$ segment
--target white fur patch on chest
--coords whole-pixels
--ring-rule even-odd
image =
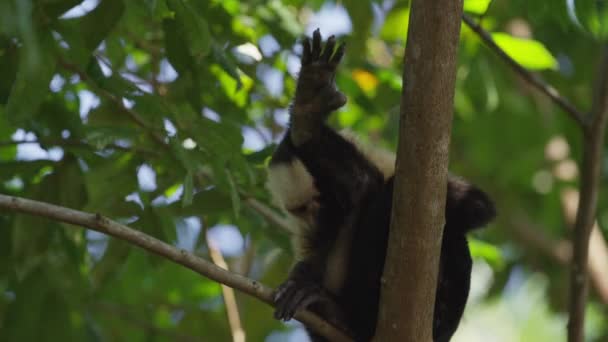
[[[310,201],[318,194],[312,177],[303,164],[299,159],[294,159],[293,161],[282,164],[271,165],[268,170],[268,180],[266,186],[271,194],[276,205],[283,209],[288,210],[299,207]]]

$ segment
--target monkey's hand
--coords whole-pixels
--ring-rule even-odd
[[[347,100],[344,94],[337,90],[335,83],[335,78],[336,70],[344,54],[345,44],[343,43],[336,48],[336,40],[334,36],[329,37],[323,49],[321,35],[318,29],[313,32],[312,45],[309,38],[305,38],[303,42],[303,49],[301,61],[301,68],[297,84],[295,99],[292,109],[292,114],[297,115],[303,113],[319,115],[324,119],[330,112],[343,106]]]
[[[329,37],[324,48],[322,47],[321,36],[318,28],[313,34],[312,44],[307,37],[303,42],[303,49],[300,74],[298,79],[295,98],[291,108],[291,133],[292,142],[297,146],[316,137],[320,126],[331,112],[343,106],[347,101],[346,96],[337,89],[335,83],[336,70],[344,54],[345,46],[342,42],[336,49],[336,41],[334,36]]]
[[[305,309],[314,303],[325,302],[332,302],[332,300],[321,286],[315,282],[311,281],[288,279],[276,290],[274,298],[275,308],[274,318],[286,321],[291,319],[298,310]]]

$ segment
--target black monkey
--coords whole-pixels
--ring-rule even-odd
[[[275,318],[285,320],[290,320],[298,309],[308,308],[354,336],[357,341],[368,341],[374,336],[380,293],[380,281],[384,265],[392,206],[394,154],[361,143],[349,133],[338,133],[326,125],[325,120],[331,112],[346,104],[346,98],[336,87],[334,80],[336,69],[344,54],[344,44],[337,46],[335,38],[330,36],[323,49],[320,32],[316,30],[311,41],[307,38],[303,41],[302,65],[291,110],[290,126],[270,161],[268,187],[274,199],[293,219],[294,240],[299,259],[287,279],[277,290],[275,296]],[[468,295],[472,262],[465,234],[472,229],[486,225],[495,215],[494,205],[486,194],[463,180],[450,176],[447,186],[446,223],[443,236],[433,324],[433,337],[436,342],[449,341],[460,321]],[[326,340],[309,330],[313,342]]]

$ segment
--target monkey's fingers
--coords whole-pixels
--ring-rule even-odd
[[[343,57],[345,52],[346,45],[345,43],[341,43],[338,47],[335,53],[329,62],[329,63],[332,67],[336,67],[341,61]]]
[[[328,38],[328,39],[322,54],[320,58],[320,60],[325,62],[329,62],[330,59],[334,52],[336,41],[335,36],[333,35]]]
[[[315,303],[327,301],[327,297],[322,293],[317,291],[317,292],[312,293],[305,297],[300,302],[298,306],[295,311],[291,313],[291,317],[293,317],[297,311],[302,309],[306,309],[311,305]]]
[[[303,41],[302,46],[303,50],[302,53],[301,64],[302,66],[310,64],[312,60],[311,49],[311,44],[310,40],[307,36]]]
[[[306,286],[301,288],[294,291],[294,294],[290,301],[286,303],[283,309],[283,320],[290,320],[294,316],[297,311],[301,309],[305,309],[310,303],[314,302],[318,295],[320,290],[317,286]],[[314,299],[311,301],[310,299]]]
[[[287,281],[281,284],[274,293],[273,302],[277,303],[288,291],[295,283],[293,280],[287,280]]]
[[[285,313],[289,304],[294,296],[297,292],[296,284],[294,280],[289,280],[281,285],[277,291],[274,298],[275,307],[274,318],[280,320],[285,320]]]
[[[321,53],[321,36],[320,31],[318,28],[313,32],[312,53],[312,60],[315,61],[319,60],[319,57]]]

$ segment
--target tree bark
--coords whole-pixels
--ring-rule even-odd
[[[413,0],[411,7],[407,45],[405,54],[404,81],[400,117],[400,132],[397,156],[395,188],[388,249],[382,282],[381,299],[376,337],[376,341],[432,341],[433,312],[444,218],[449,150],[453,111],[453,104],[462,1],[444,0],[431,1]]]

